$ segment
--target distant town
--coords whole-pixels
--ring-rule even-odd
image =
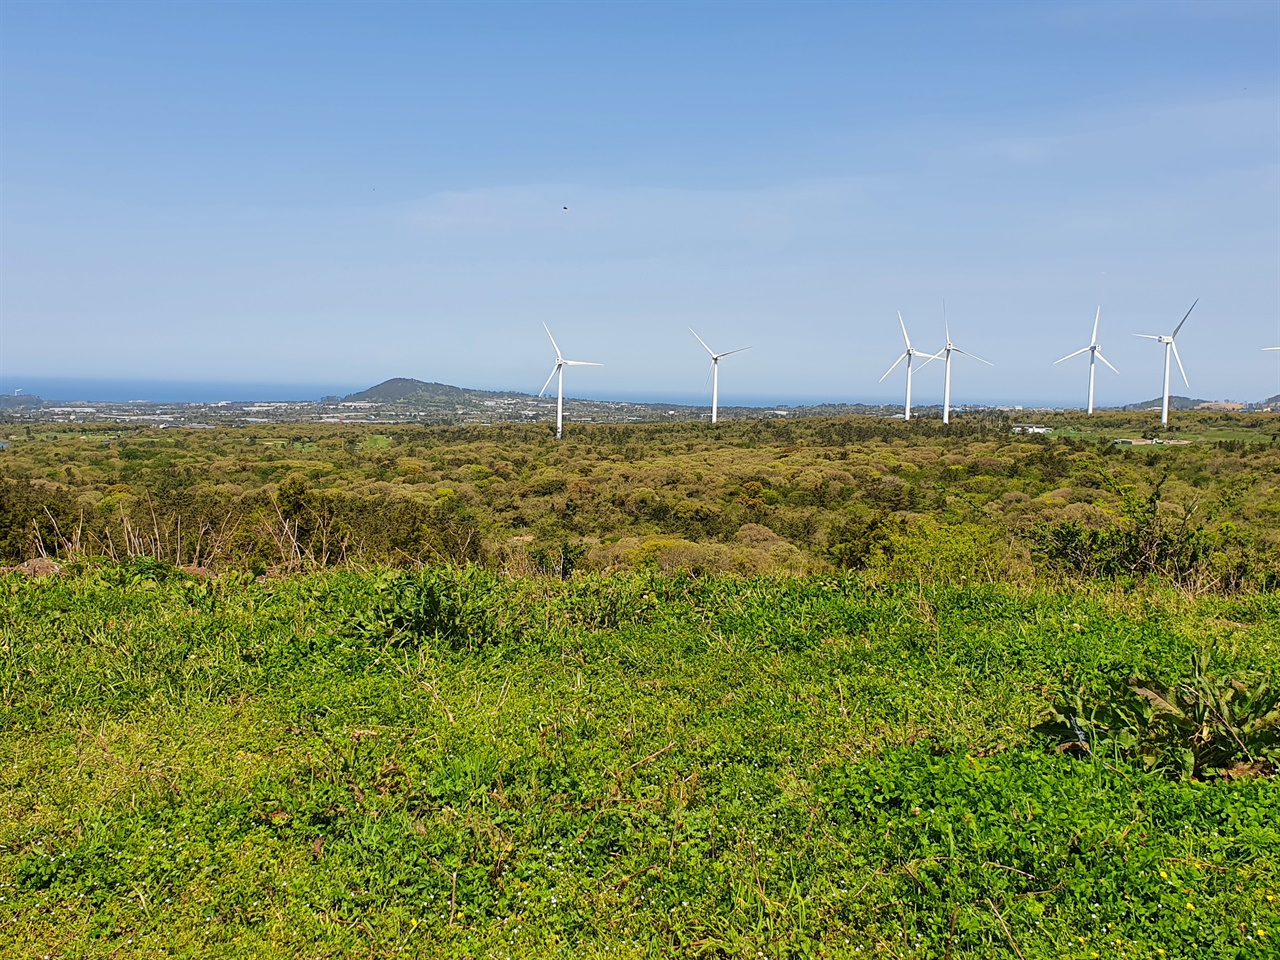
[[[479,390],[397,377],[346,397],[328,396],[314,401],[122,402],[48,400],[31,395],[0,396],[0,421],[10,423],[58,423],[117,422],[163,428],[199,429],[260,423],[411,423],[427,425],[477,425],[554,420],[556,399],[521,393]],[[613,423],[695,421],[709,419],[709,406],[578,399],[566,399],[566,422]],[[851,415],[901,417],[901,404],[823,404],[773,407],[721,406],[721,419],[747,419]],[[1249,413],[1280,411],[1279,396],[1255,403],[1171,397],[1171,407],[1176,410],[1213,410]],[[1023,414],[1065,412],[1068,407],[969,406],[959,410],[999,412],[1021,420]],[[1160,398],[1113,409],[1131,411],[1160,408]],[[941,414],[940,405],[923,405],[912,414],[927,417]],[[1035,424],[1017,425],[1032,433]]]

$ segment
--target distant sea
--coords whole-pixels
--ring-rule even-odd
[[[16,390],[51,401],[103,401],[116,402],[139,401],[193,403],[211,403],[221,401],[256,401],[317,400],[325,396],[344,396],[367,388],[369,384],[312,383],[290,384],[254,382],[204,381],[124,380],[34,377],[24,378],[20,376],[6,376],[0,383],[0,393],[12,396]]]
[[[123,380],[6,375],[0,381],[0,393],[12,396],[16,390],[51,401],[72,402],[76,401],[212,403],[220,401],[315,401],[326,396],[344,396],[370,388],[370,383],[300,383],[288,384],[248,381]],[[900,393],[888,392],[878,397],[802,395],[770,396],[722,391],[720,399],[722,407],[747,407],[766,408],[825,404],[902,404]],[[671,392],[593,390],[569,393],[569,398],[694,406],[710,406],[710,392]],[[918,407],[940,404],[941,396],[917,395],[915,402]],[[1006,400],[965,397],[969,405],[1010,403]],[[1071,406],[1076,398],[1057,401]],[[503,389],[497,386],[486,385],[476,389]]]

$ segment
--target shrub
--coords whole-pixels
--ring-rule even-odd
[[[427,567],[416,571],[395,573],[383,578],[376,587],[378,599],[372,607],[358,611],[350,618],[350,627],[365,638],[384,638],[399,646],[417,646],[442,641],[453,649],[470,648],[514,638],[519,634],[519,625],[503,613],[518,608],[504,602],[502,595],[510,589],[510,582],[478,567],[457,568]]]
[[[892,559],[893,553],[892,525],[890,515],[880,510],[869,517],[848,517],[832,525],[827,534],[827,557],[837,568],[854,570],[863,569],[876,559],[885,562]]]
[[[1033,552],[1061,570],[1082,575],[1108,578],[1139,577],[1155,574],[1169,577],[1177,582],[1184,582],[1208,556],[1209,550],[1202,524],[1195,520],[1191,508],[1161,509],[1160,491],[1164,481],[1162,477],[1145,496],[1129,486],[1119,488],[1121,499],[1120,514],[1116,520],[1096,529],[1087,527],[1078,520],[1070,519],[1038,525],[1032,535]]]
[[[1016,559],[999,530],[970,523],[943,525],[929,519],[919,518],[902,524],[890,534],[888,546],[872,559],[867,569],[879,572],[892,579],[930,582],[955,583],[968,580],[990,582],[1013,579],[1017,571]]]
[[[41,543],[51,553],[60,548],[66,538],[73,535],[80,520],[67,494],[52,484],[0,478],[0,559],[22,561],[35,554],[37,543]]]
[[[1091,702],[1082,688],[1061,692],[1049,709],[1049,717],[1036,729],[1059,740],[1059,749],[1076,749],[1140,762],[1147,769],[1193,779],[1254,774],[1274,774],[1280,762],[1280,688],[1274,678],[1260,675],[1231,679],[1210,675],[1208,655],[1194,659],[1191,679],[1165,687],[1134,678],[1110,681],[1100,698]]]

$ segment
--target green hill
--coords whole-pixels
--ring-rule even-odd
[[[484,397],[510,397],[519,395],[499,390],[474,390],[445,383],[429,383],[425,380],[416,380],[403,375],[394,377],[366,390],[343,397],[344,401],[371,401],[377,403],[406,403],[414,401],[463,401]]]
[[[23,394],[14,396],[6,394],[0,396],[0,409],[10,409],[37,408],[45,406],[46,401],[36,395]]]
[[[1196,399],[1179,396],[1170,396],[1169,401],[1170,410],[1194,410],[1201,404],[1208,402],[1202,399]],[[1151,400],[1128,404],[1118,408],[1124,411],[1138,411],[1162,408],[1162,397],[1158,396]]]
[[[527,396],[517,392],[492,391],[466,388],[434,382],[426,382],[411,378],[392,378],[363,391],[346,396],[344,400],[350,402],[366,401],[384,403],[424,403],[455,402],[489,398]]]

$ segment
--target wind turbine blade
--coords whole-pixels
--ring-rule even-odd
[[[1197,298],[1178,325],[1171,336],[1175,338],[1197,303],[1198,303],[1198,298]]]
[[[1064,357],[1059,360],[1055,361],[1055,365],[1076,356],[1087,352],[1093,348],[1092,345],[1090,345]]]
[[[582,366],[603,366],[603,363],[568,360],[562,360],[563,365]]]
[[[898,316],[904,337],[905,344],[910,350],[911,345],[905,324],[905,322],[900,311],[898,311]]]
[[[1097,337],[1100,318],[1100,307],[1099,305],[1095,318],[1095,323],[1091,342],[1091,346],[1097,346]]]
[[[709,354],[713,357],[715,356],[714,351],[703,341],[701,337],[697,335],[695,331],[694,332],[691,327],[689,331],[693,334],[700,344],[702,344]]]
[[[740,348],[716,355],[716,359],[720,359],[736,353],[751,349],[751,346]]]
[[[1263,348],[1263,352],[1276,351],[1280,351],[1280,346],[1276,346],[1278,347]]]
[[[715,361],[713,360],[708,367],[706,376],[704,380],[703,392],[705,393],[708,389],[710,385],[712,376],[715,368]]]
[[[1096,353],[1097,358],[1116,373],[1119,374],[1119,372],[1098,350]]]
[[[993,365],[992,363],[958,348],[954,348],[956,353],[960,353],[987,365]]]
[[[938,354],[930,354],[918,353],[915,355],[926,357],[928,358],[921,364],[919,369],[931,362],[942,359],[942,352]]]
[[[538,396],[542,397],[559,370],[561,365],[558,362],[544,384],[543,388],[539,392]]]
[[[562,357],[561,352],[545,322],[543,324],[549,338],[552,343],[557,355],[558,360]]]
[[[1188,380],[1176,346],[1176,342],[1171,342],[1170,345],[1185,383],[1188,388],[1189,386],[1189,380]]]
[[[907,358],[908,354],[905,353],[900,356],[884,375],[880,379],[878,382],[881,382],[889,376],[903,360]]]
[[[1154,335],[1148,335],[1134,334],[1135,338],[1136,337],[1155,340],[1159,341],[1161,339],[1160,336]]]

